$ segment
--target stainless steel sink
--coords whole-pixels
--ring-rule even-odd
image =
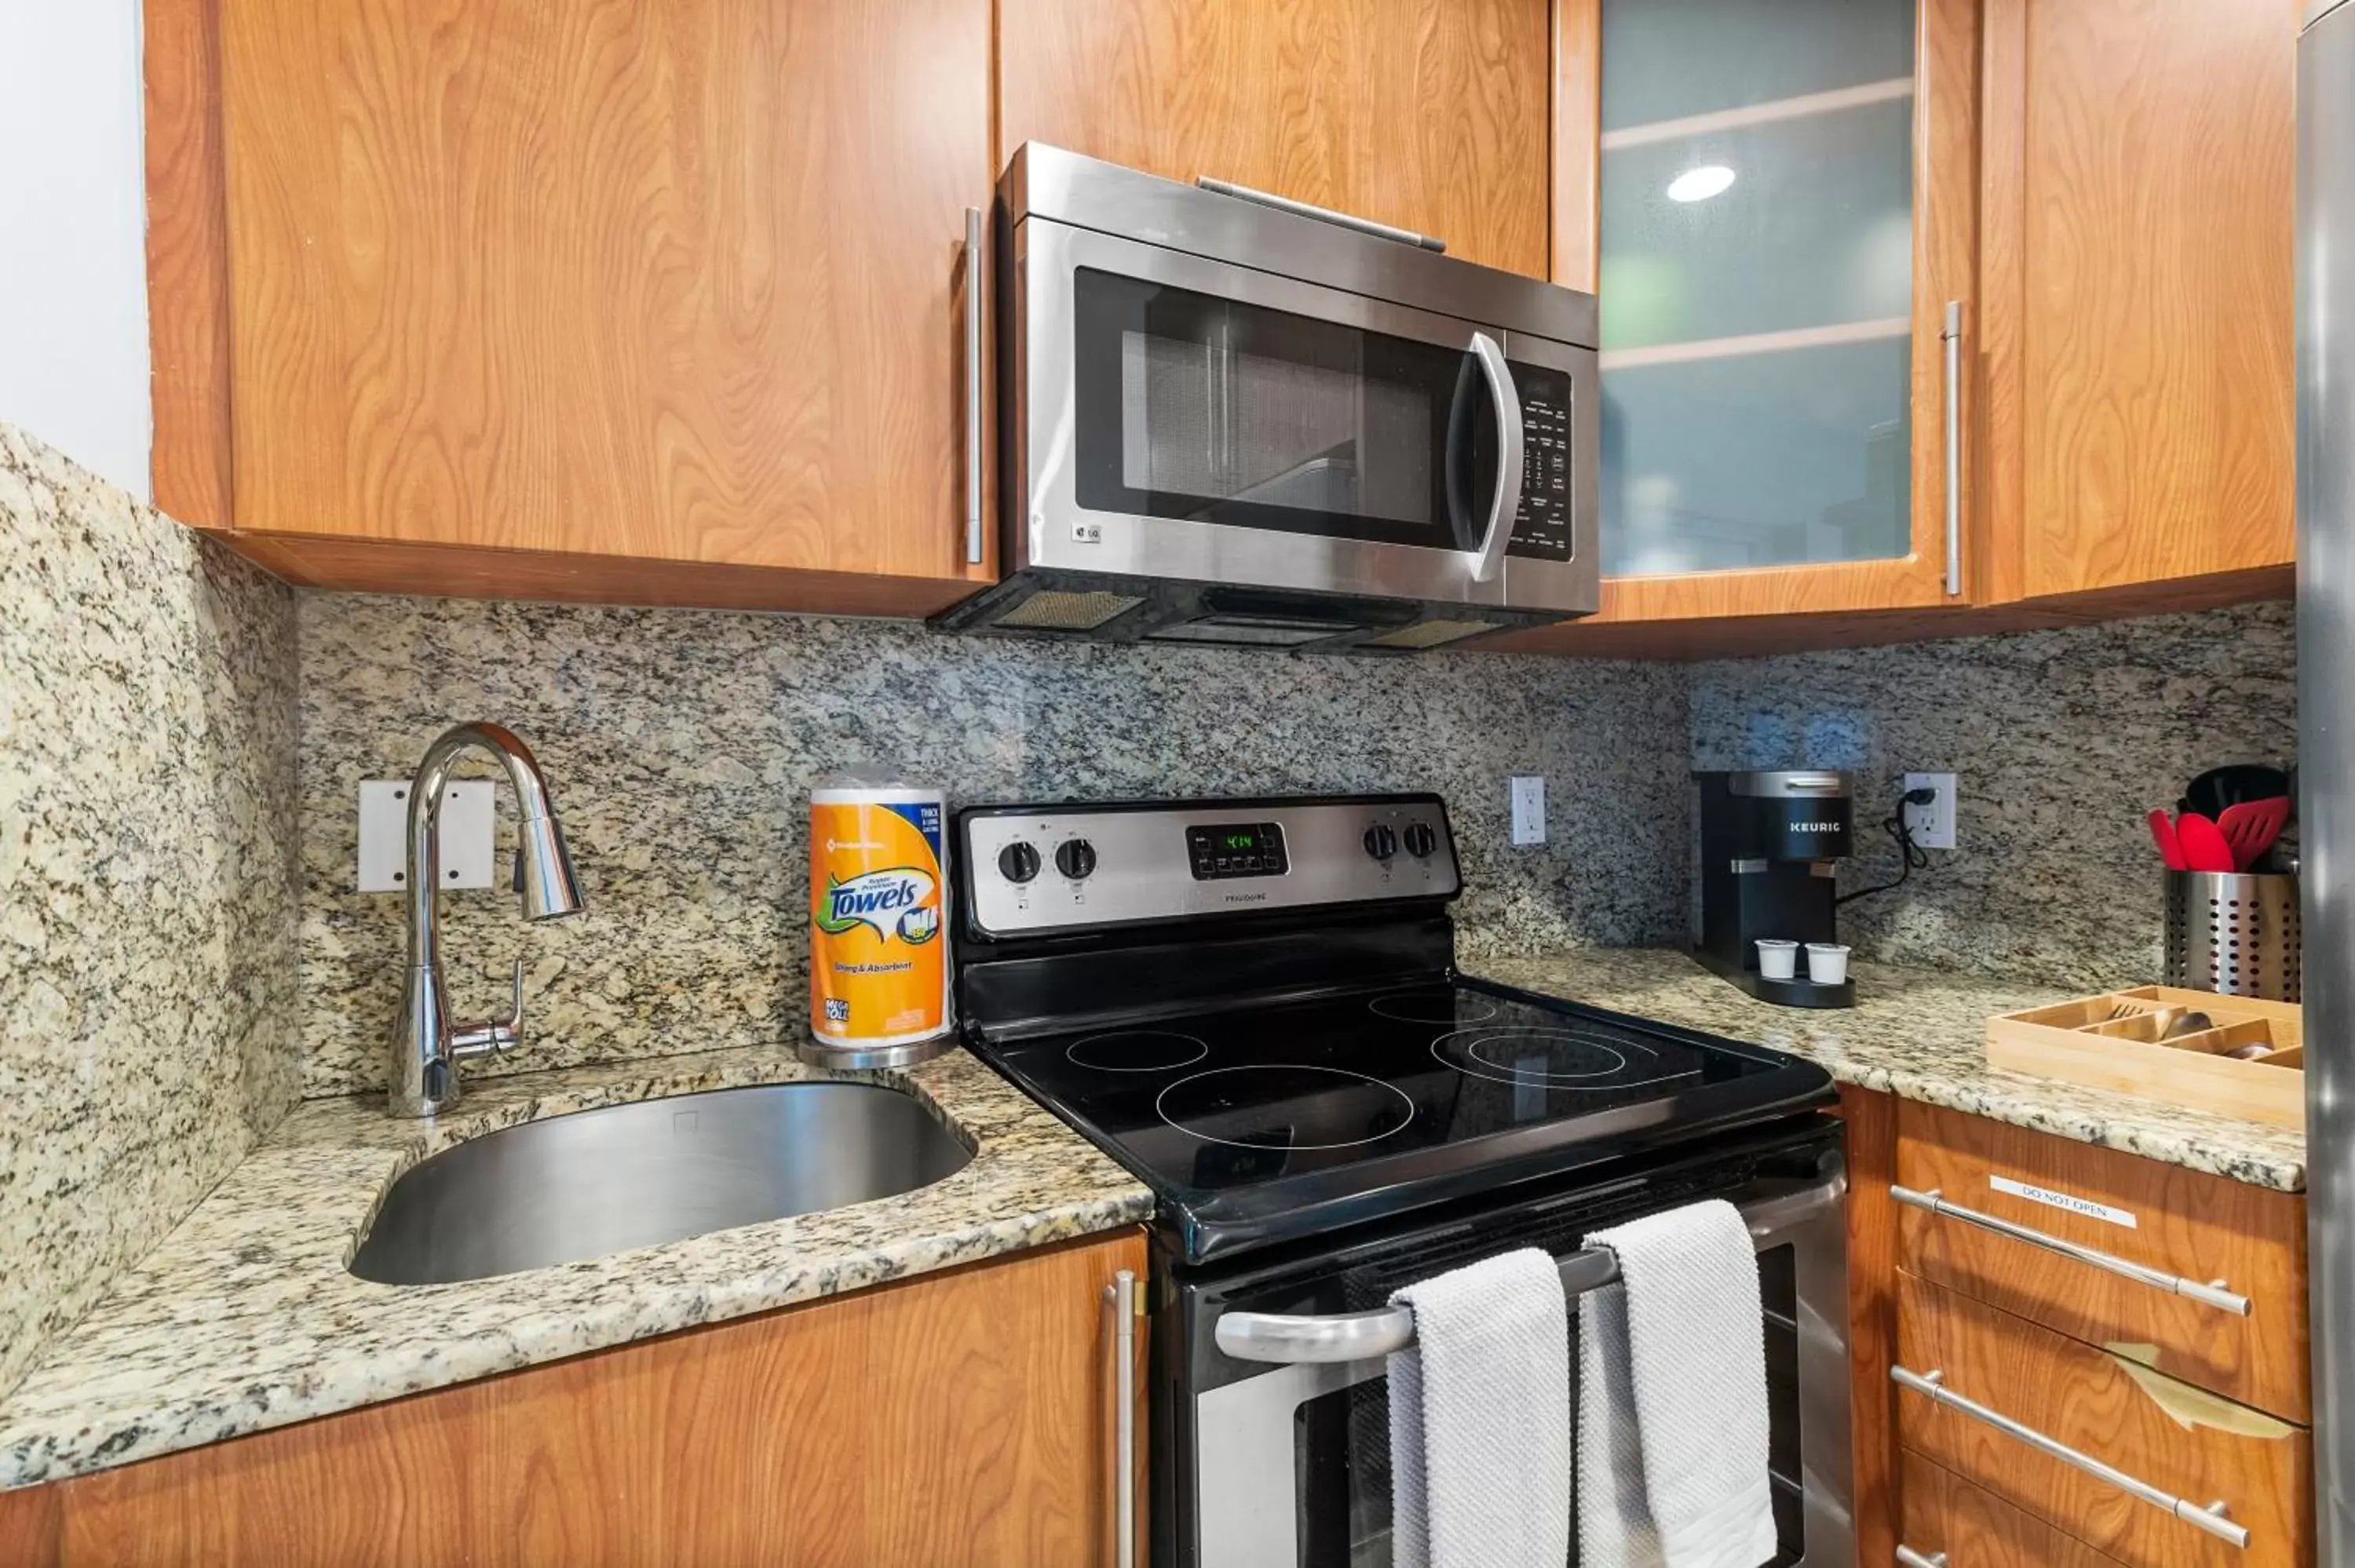
[[[968,1163],[973,1152],[914,1098],[893,1089],[857,1083],[805,1082],[698,1093],[579,1112],[510,1128],[461,1143],[418,1164],[396,1181],[349,1266],[358,1277],[388,1284],[430,1284],[480,1278],[682,1239],[726,1228],[897,1195],[943,1180]]]

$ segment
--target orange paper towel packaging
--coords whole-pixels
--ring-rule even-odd
[[[812,792],[810,808],[811,1033],[822,1044],[845,1049],[888,1048],[938,1037],[953,1024],[948,938],[947,831],[944,794],[934,788],[829,779]]]

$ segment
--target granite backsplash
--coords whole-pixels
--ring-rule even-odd
[[[0,1379],[10,1387],[50,1335],[77,1319],[115,1271],[153,1246],[297,1099],[294,593],[11,427],[0,428]]]
[[[948,786],[958,800],[1418,789],[1444,793],[1460,831],[1468,889],[1456,912],[1467,961],[1676,939],[1685,927],[1689,767],[1851,768],[1863,787],[1851,886],[1893,874],[1894,854],[1879,832],[1904,768],[1959,772],[1961,848],[1844,916],[1863,957],[2087,988],[2149,980],[2159,964],[2159,881],[2141,817],[2206,765],[2288,758],[2295,745],[2295,618],[2285,603],[1998,638],[1683,665],[1448,654],[1405,662],[939,638],[902,623],[337,595],[292,591],[10,428],[0,425],[0,1390],[127,1264],[150,1248],[298,1097],[374,1088],[403,951],[399,897],[353,892],[357,784],[407,774],[442,726],[481,716],[517,727],[547,765],[591,905],[582,919],[527,927],[505,892],[446,895],[447,953],[461,1009],[493,1009],[515,956],[528,959],[528,1044],[478,1074],[775,1043],[799,1033],[805,1001],[805,800],[818,776],[871,761]],[[1549,842],[1508,846],[1506,779],[1528,771],[1549,780]]]
[[[1901,888],[1846,906],[1842,932],[1862,956],[1894,964],[1958,969],[2092,990],[2158,979],[2163,933],[2163,877],[2144,820],[2151,807],[2171,807],[2190,776],[2230,760],[2289,763],[2296,748],[2295,613],[2286,601],[2222,609],[2012,635],[1703,663],[1691,667],[1689,708],[1696,768],[1836,767],[1858,773],[1858,855],[1843,874],[1844,888],[1888,881],[1898,868],[1893,843],[1879,825],[1893,812],[1903,771],[1957,772],[1957,850],[1938,853]]]
[[[516,728],[546,767],[590,904],[581,918],[527,927],[504,891],[445,895],[445,955],[459,1007],[475,1013],[501,1005],[512,959],[527,959],[528,1039],[511,1057],[469,1065],[475,1075],[773,1042],[800,1033],[805,1008],[805,796],[819,775],[852,761],[874,761],[949,788],[957,801],[1240,792],[1433,789],[1444,794],[1460,833],[1468,890],[1457,911],[1466,957],[1666,940],[1681,928],[1687,731],[1683,667],[1494,655],[1397,661],[949,638],[884,621],[307,594],[301,595],[304,1086],[311,1095],[373,1088],[404,951],[400,897],[355,892],[354,815],[360,780],[407,777],[432,736],[452,721],[485,717]],[[1506,779],[1523,771],[1548,777],[1550,837],[1543,847],[1508,846]]]

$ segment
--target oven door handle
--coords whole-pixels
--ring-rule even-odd
[[[1476,551],[1470,552],[1472,580],[1483,584],[1494,581],[1500,571],[1518,519],[1522,490],[1524,431],[1523,411],[1503,349],[1488,333],[1475,330],[1468,347],[1487,383],[1497,428],[1498,461],[1497,481],[1483,539]]]
[[[1236,1360],[1268,1363],[1342,1362],[1373,1359],[1405,1351],[1415,1341],[1412,1309],[1398,1306],[1354,1313],[1302,1315],[1230,1311],[1220,1316],[1212,1334],[1219,1350]],[[1744,1206],[1742,1212],[1754,1242],[1762,1247],[1774,1245],[1783,1234],[1839,1206],[1848,1189],[1844,1174],[1805,1190]],[[1619,1280],[1617,1258],[1605,1248],[1588,1248],[1562,1256],[1558,1263],[1565,1294],[1573,1298]]]

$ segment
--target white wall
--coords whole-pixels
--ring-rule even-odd
[[[152,419],[145,284],[140,0],[0,0],[0,420],[19,426],[144,499],[149,495]]]

